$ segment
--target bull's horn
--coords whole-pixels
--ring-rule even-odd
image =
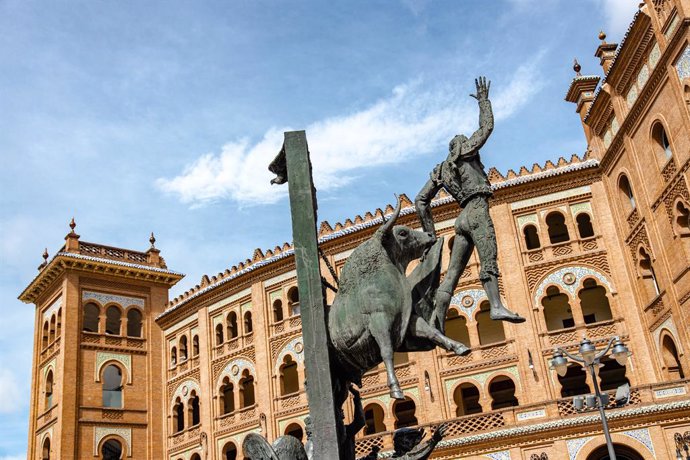
[[[386,233],[390,231],[395,223],[399,215],[401,208],[402,200],[396,195],[397,205],[392,216],[386,221],[384,223],[380,229],[381,233]]]

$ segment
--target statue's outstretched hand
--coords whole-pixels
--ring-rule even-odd
[[[438,442],[442,440],[445,435],[448,428],[447,424],[444,423],[439,426],[434,432],[432,436],[432,440],[436,442]]]
[[[476,99],[481,102],[481,101],[488,100],[488,96],[491,82],[486,80],[486,77],[479,77],[475,80],[476,90],[476,94],[469,94]]]

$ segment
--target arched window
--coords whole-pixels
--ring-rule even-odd
[[[670,380],[684,379],[685,375],[674,340],[667,333],[662,340],[662,357],[666,379]]]
[[[656,122],[652,129],[652,137],[654,144],[657,157],[663,166],[673,155],[669,139],[661,122]]]
[[[179,397],[175,400],[175,404],[173,407],[173,427],[174,433],[176,433],[184,431],[185,424],[184,417],[184,405]]]
[[[273,319],[275,323],[277,323],[281,321],[283,321],[283,313],[282,302],[280,299],[276,299],[273,304],[272,309],[273,307]]]
[[[234,312],[230,312],[227,318],[227,330],[228,340],[238,337],[237,314],[233,311]]]
[[[245,334],[249,334],[253,332],[253,330],[252,315],[250,311],[246,311],[244,315],[244,332]]]
[[[384,410],[379,404],[373,403],[368,405],[364,408],[365,424],[365,435],[369,435],[386,431],[386,427],[384,421]]]
[[[170,363],[171,367],[173,367],[177,365],[177,351],[176,347],[173,346],[171,349],[170,358]]]
[[[186,335],[182,335],[179,342],[179,350],[180,362],[185,362],[188,358],[188,342],[187,337]]]
[[[286,355],[280,369],[280,387],[281,395],[287,395],[299,391],[299,383],[297,365],[290,355]]]
[[[546,216],[546,222],[548,229],[548,233],[551,245],[567,241],[570,239],[568,229],[565,222],[565,217],[559,212],[555,211]]]
[[[600,361],[603,366],[599,370],[600,386],[602,390],[614,390],[625,383],[630,384],[629,380],[625,377],[626,371],[626,367],[621,365],[614,359],[606,357]]]
[[[581,239],[593,237],[594,236],[594,232],[592,224],[590,215],[586,213],[581,213],[577,215],[576,220],[578,228],[578,232]]]
[[[51,446],[50,438],[46,438],[43,443],[42,449],[41,460],[50,460]]]
[[[120,442],[114,439],[108,439],[102,446],[101,450],[102,460],[121,460],[123,451],[122,446]]]
[[[648,254],[646,249],[641,246],[638,250],[638,267],[640,275],[643,281],[643,285],[647,295],[647,299],[650,300],[656,297],[660,294],[660,291],[656,276],[650,255]]]
[[[456,405],[456,417],[480,413],[482,412],[482,408],[479,403],[480,393],[478,389],[475,385],[468,383],[463,383],[454,390],[453,398]]]
[[[583,367],[575,364],[572,364],[567,367],[567,373],[562,377],[559,374],[558,380],[561,385],[561,396],[565,398],[578,395],[588,394],[592,391],[587,383],[587,375]]]
[[[200,352],[199,343],[199,336],[194,334],[193,339],[192,348],[193,348],[192,352],[192,356],[196,357],[197,356],[198,356]]]
[[[626,175],[622,174],[619,180],[619,189],[622,203],[623,203],[626,215],[631,213],[636,207],[635,199],[633,193],[630,183]]]
[[[201,460],[201,456],[197,453],[193,454],[190,458],[190,460]]]
[[[467,320],[464,316],[460,315],[455,308],[449,308],[445,324],[446,336],[450,338],[469,346],[470,342],[468,329],[467,326]]]
[[[407,397],[403,400],[396,400],[393,406],[393,411],[395,419],[395,429],[417,425],[418,421],[415,414],[416,412],[416,405],[413,400]]]
[[[61,323],[62,325],[61,315],[62,311],[61,308],[59,308],[57,314],[57,320],[56,333],[56,337],[60,337],[61,335]]]
[[[117,366],[110,364],[104,369],[102,380],[102,403],[103,407],[112,408],[123,408],[122,399],[122,370]]]
[[[224,377],[223,384],[220,389],[220,395],[221,413],[226,414],[231,413],[235,411],[234,388],[233,384],[228,377]]]
[[[674,208],[674,220],[673,224],[677,235],[682,236],[686,236],[690,235],[690,207],[686,206],[685,202],[678,201]]]
[[[513,380],[505,376],[499,376],[494,378],[489,385],[489,392],[492,399],[492,410],[496,410],[516,406],[519,404],[515,394],[516,388]]]
[[[116,335],[120,335],[121,331],[121,312],[119,308],[115,306],[110,306],[106,311],[106,334]]]
[[[89,303],[84,306],[83,315],[83,323],[82,330],[86,332],[90,332],[99,333],[99,326],[100,308],[95,303]]]
[[[590,278],[584,281],[583,287],[578,294],[585,324],[590,324],[598,322],[611,320],[613,318],[609,302],[605,288],[597,284],[595,280]]]
[[[243,371],[243,378],[239,381],[240,397],[240,408],[244,408],[249,407],[255,404],[254,380],[253,376],[249,374],[248,370]]]
[[[635,450],[625,445],[614,443],[613,446],[616,457],[619,460],[644,460],[644,457]],[[610,458],[608,454],[608,447],[604,444],[592,452],[585,460],[605,460]]]
[[[47,410],[53,406],[53,392],[54,378],[52,369],[48,371],[45,382],[45,405],[44,409]]]
[[[546,295],[542,300],[543,311],[547,328],[550,331],[573,327],[575,326],[571,308],[568,296],[561,292],[556,286],[550,286],[546,291]]]
[[[302,428],[299,424],[295,423],[292,423],[286,427],[285,434],[285,435],[289,435],[294,437],[301,441],[302,441],[304,436],[304,432]]]
[[[190,397],[188,401],[188,406],[190,427],[198,425],[200,422],[200,414],[199,397],[194,390],[192,391]]]
[[[215,330],[216,346],[220,345],[224,342],[223,325],[219,323],[219,324],[216,325]]]
[[[230,442],[228,442],[223,446],[222,453],[222,460],[236,460],[237,458],[237,448],[234,443]]]
[[[526,248],[529,250],[535,249],[540,247],[540,241],[537,229],[535,225],[529,224],[524,227],[523,230]]]
[[[132,337],[142,337],[142,315],[140,311],[135,308],[131,308],[127,313],[127,336]]]
[[[506,340],[503,324],[501,321],[494,321],[490,319],[490,306],[488,301],[483,301],[480,305],[479,311],[476,315],[477,328],[479,337],[480,345],[487,345],[502,342]]]
[[[288,308],[290,316],[295,316],[300,315],[299,294],[297,287],[293,287],[288,290]]]
[[[49,321],[45,321],[43,324],[42,345],[43,349],[47,347],[49,343]]]
[[[55,338],[56,324],[56,320],[55,315],[52,315],[50,320],[49,333],[49,343],[50,343],[54,342]]]

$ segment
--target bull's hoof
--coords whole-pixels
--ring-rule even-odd
[[[390,397],[397,400],[404,400],[405,398],[403,393],[401,389],[396,385],[390,388]]]
[[[453,346],[452,351],[458,356],[464,356],[468,355],[471,351],[471,349],[463,344],[458,342],[457,344]]]

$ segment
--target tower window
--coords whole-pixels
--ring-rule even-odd
[[[112,408],[122,408],[122,372],[119,367],[111,364],[106,367],[103,373],[103,380],[102,391],[103,407]]]
[[[581,239],[588,238],[594,236],[594,232],[593,228],[589,214],[585,213],[580,213],[576,218],[578,228],[578,232]]]
[[[135,308],[131,308],[127,313],[127,336],[132,337],[142,337],[142,315],[140,311]]]
[[[565,217],[559,212],[551,212],[546,218],[546,223],[548,227],[548,232],[551,244],[555,244],[567,241],[570,239],[568,229],[565,223]]]
[[[536,226],[529,224],[524,227],[523,232],[525,240],[526,248],[529,250],[535,249],[540,247],[540,241]]]
[[[83,315],[83,325],[82,327],[83,331],[88,332],[99,333],[99,325],[100,309],[95,303],[89,303],[84,306]]]

